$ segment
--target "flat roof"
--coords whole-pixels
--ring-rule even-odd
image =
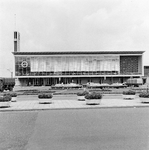
[[[45,51],[41,52],[43,51],[38,52],[40,51],[30,52],[23,52],[25,51],[19,52],[11,52],[15,55],[67,55],[71,54],[75,55],[80,54],[142,54],[146,51],[122,51],[118,50],[120,51],[112,50],[108,51],[110,50],[103,50],[105,51],[99,50],[91,50],[89,51],[85,50],[87,51],[83,50],[76,50],[74,51]]]

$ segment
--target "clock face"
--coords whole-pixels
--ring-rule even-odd
[[[25,61],[24,60],[21,64],[22,67],[24,68],[28,67],[28,63]]]

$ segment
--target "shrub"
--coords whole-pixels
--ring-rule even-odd
[[[140,93],[139,96],[139,97],[144,98],[149,98],[149,93],[145,92],[144,93]]]
[[[49,93],[50,94],[44,93],[40,93],[42,94],[38,94],[38,98],[40,99],[49,98],[49,99],[53,97],[53,95]]]
[[[9,94],[11,95],[9,96],[13,97],[17,97],[17,93],[13,92]]]
[[[101,99],[102,97],[103,96],[99,93],[93,92],[94,93],[90,93],[85,96],[86,99]]]
[[[127,91],[123,91],[123,95],[135,95],[137,93],[134,91],[131,90]]]
[[[4,102],[11,101],[11,96],[9,95],[5,95],[0,97],[0,102]]]
[[[77,96],[84,96],[88,94],[88,92],[86,91],[82,91],[84,92],[79,92],[78,91]]]
[[[3,93],[2,96],[6,96],[9,95],[10,97],[10,93]]]
[[[17,93],[13,92],[9,92],[11,93],[4,93],[3,96],[7,96],[8,95],[12,97],[17,97]]]

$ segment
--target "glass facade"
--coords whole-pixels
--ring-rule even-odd
[[[99,57],[95,56],[79,56],[54,56],[56,57],[50,56],[33,56],[35,57],[29,56],[17,56],[19,57],[15,57],[15,75],[18,76],[52,76],[71,75],[69,76],[78,75],[95,75],[114,74],[118,74],[120,69],[119,68],[119,57],[115,56],[111,57],[107,56],[104,57],[98,56]]]
[[[15,76],[62,76],[67,75],[71,76],[88,75],[114,75],[125,74],[123,75],[141,74],[138,64],[139,60],[139,56],[87,56],[79,56],[54,56],[56,57],[50,56],[15,56]]]
[[[15,57],[15,75],[18,76],[27,76],[31,75],[30,66],[30,57]]]

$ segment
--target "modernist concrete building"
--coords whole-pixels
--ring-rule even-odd
[[[117,83],[121,83],[125,82],[128,78],[132,77],[136,77],[138,78],[144,76],[143,61],[143,55],[144,51],[106,51],[96,50],[84,51],[86,50],[78,51],[58,51],[36,52],[21,52],[17,50],[17,45],[16,41],[20,42],[19,41],[16,36],[14,42],[15,45],[13,54],[15,59],[15,76],[18,80],[20,85],[54,85],[58,83],[62,83],[64,84],[73,82],[79,84],[86,84],[87,82],[104,83],[110,83],[108,84]],[[17,33],[14,34],[17,35]]]

